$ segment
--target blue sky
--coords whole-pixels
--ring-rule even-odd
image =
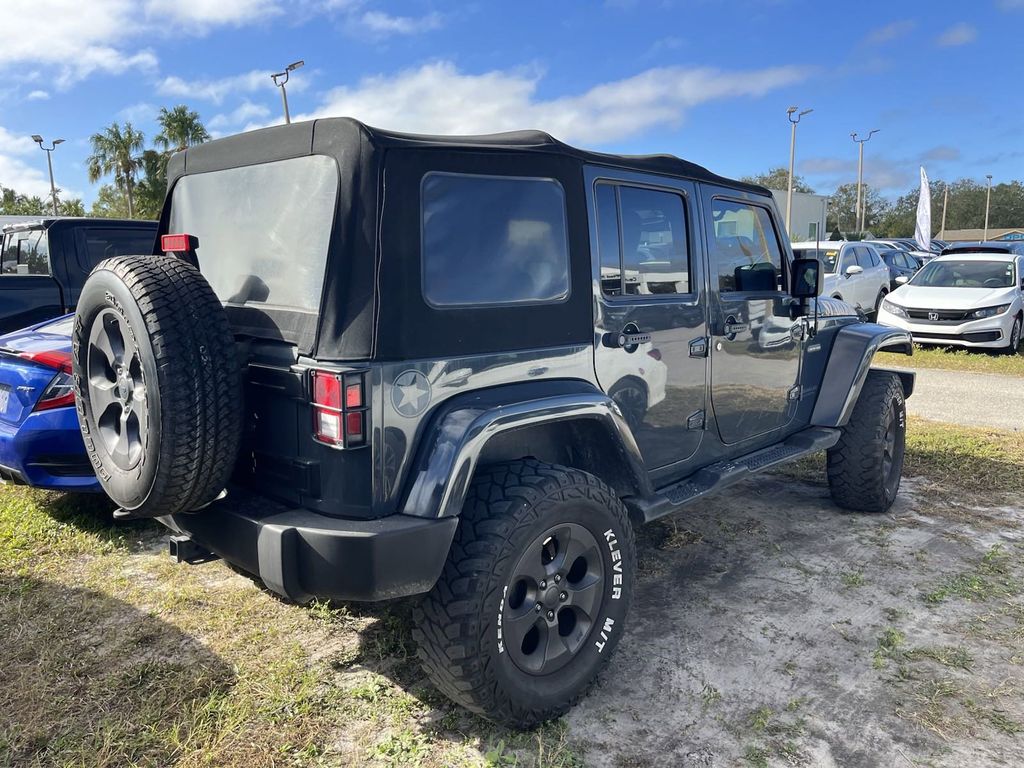
[[[27,138],[34,133],[67,139],[54,155],[58,186],[91,202],[96,190],[84,173],[90,135],[112,121],[130,120],[150,138],[157,132],[153,119],[158,108],[187,102],[218,136],[282,121],[280,98],[268,75],[296,58],[307,62],[288,85],[292,118],[348,114],[382,127],[427,132],[485,132],[537,127],[578,145],[616,152],[671,152],[730,176],[753,173],[788,163],[787,105],[815,109],[798,128],[797,168],[819,192],[856,178],[856,149],[848,134],[881,128],[866,148],[865,179],[891,197],[914,187],[922,162],[933,180],[994,175],[994,181],[1024,179],[1024,112],[1020,108],[1020,85],[1024,69],[1024,0],[827,3],[796,0],[692,0],[520,3],[360,0],[4,0],[0,7],[0,184],[33,194],[47,192],[45,155]]]

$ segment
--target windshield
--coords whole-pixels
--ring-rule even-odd
[[[815,258],[820,262],[825,273],[835,273],[837,268],[839,253],[839,249],[811,249],[798,249],[794,250],[794,255],[798,258]]]
[[[1014,264],[1009,261],[991,261],[969,260],[960,261],[944,260],[928,262],[910,282],[915,286],[930,287],[997,288],[1007,288],[1015,285],[1015,275]]]

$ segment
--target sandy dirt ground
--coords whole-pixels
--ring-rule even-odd
[[[907,766],[1024,765],[1024,605],[1021,598],[1024,496],[999,509],[974,506],[972,500],[937,494],[908,479],[892,512],[877,516],[840,513],[829,499],[827,487],[772,474],[748,482],[667,522],[649,526],[640,535],[640,582],[629,627],[610,668],[589,697],[568,716],[568,736],[583,752],[586,766]]]

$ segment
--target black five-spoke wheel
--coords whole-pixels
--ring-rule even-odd
[[[136,467],[143,454],[149,427],[148,421],[146,385],[138,350],[123,318],[114,309],[106,309],[100,313],[91,329],[86,356],[86,366],[90,399],[93,405],[100,440],[109,456],[118,468],[126,471]]]
[[[534,675],[550,674],[568,663],[584,643],[601,610],[604,590],[604,565],[596,538],[582,526],[570,523],[551,528],[536,538],[514,566],[503,604],[502,629],[505,645],[512,661],[524,672]]]

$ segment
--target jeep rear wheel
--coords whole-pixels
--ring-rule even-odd
[[[900,484],[905,453],[906,409],[902,383],[898,375],[882,371],[869,371],[868,375],[848,423],[844,428],[839,442],[827,453],[827,475],[832,497],[839,506],[851,510],[869,512],[884,512],[890,508],[896,497]]]
[[[528,727],[560,715],[581,698],[610,657],[620,637],[632,595],[636,546],[626,511],[618,497],[598,479],[582,471],[527,459],[483,468],[474,479],[443,575],[417,609],[415,634],[423,666],[441,692],[472,711],[509,727]]]
[[[77,308],[73,338],[73,360],[77,405],[86,451],[104,490],[120,508],[118,516],[153,517],[198,509],[215,499],[226,485],[237,456],[241,416],[241,392],[234,340],[221,304],[199,271],[173,256],[127,256],[104,261],[92,273],[84,286]]]

